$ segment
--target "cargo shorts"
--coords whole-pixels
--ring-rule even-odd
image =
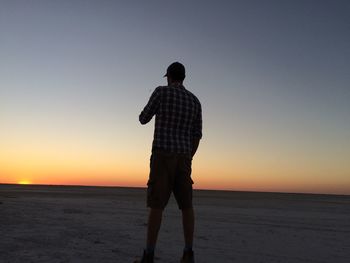
[[[193,182],[191,176],[191,169],[192,159],[190,155],[186,154],[171,153],[169,152],[158,150],[153,150],[150,160],[150,170],[147,192],[147,206],[151,208],[164,209],[166,206],[172,193],[173,193],[180,210],[192,208],[192,200]]]

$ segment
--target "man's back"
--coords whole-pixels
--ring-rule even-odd
[[[139,119],[142,124],[144,124],[151,120],[152,116],[156,114],[155,128],[153,144],[153,149],[159,149],[177,153],[191,153],[192,149],[192,142],[193,138],[202,138],[202,124],[201,105],[196,96],[189,91],[182,85],[174,85],[160,86],[154,91],[148,103],[140,115]]]

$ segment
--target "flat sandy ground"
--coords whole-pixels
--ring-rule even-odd
[[[147,210],[145,206],[146,189],[124,188],[37,186],[0,185],[0,262],[118,262],[122,263],[131,262],[142,253],[145,241]],[[350,263],[350,196],[286,194],[210,191],[194,191],[194,201],[196,210],[197,226],[195,236],[196,263],[252,262],[256,263],[321,262],[334,263],[341,262]],[[156,262],[170,263],[179,261],[183,247],[183,238],[180,213],[172,198],[165,212],[158,243]]]

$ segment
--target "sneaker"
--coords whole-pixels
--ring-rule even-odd
[[[143,255],[141,260],[137,260],[133,262],[135,263],[153,263],[154,261],[154,253],[146,253],[146,252],[144,249]]]
[[[183,256],[181,260],[181,263],[192,263],[196,262],[194,260],[194,253],[191,249],[190,251],[184,251]]]

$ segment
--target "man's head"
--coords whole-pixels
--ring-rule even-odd
[[[167,73],[163,76],[168,78],[168,83],[177,82],[178,82],[182,83],[185,78],[185,69],[184,65],[178,62],[173,62],[167,69]]]

